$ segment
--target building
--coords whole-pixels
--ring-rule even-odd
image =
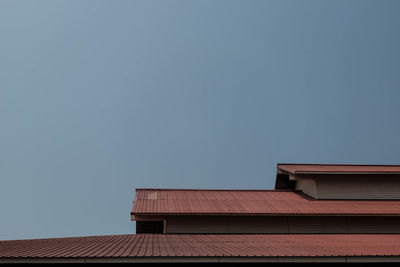
[[[0,262],[177,262],[181,261],[190,262],[202,261],[207,262],[254,262],[312,262],[391,261],[400,262],[400,165],[345,165],[313,164],[278,164],[274,190],[200,190],[178,189],[137,189],[131,215],[132,220],[136,221],[136,234],[127,235],[0,241]]]

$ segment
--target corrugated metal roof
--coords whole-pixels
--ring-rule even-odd
[[[124,235],[60,238],[28,240],[0,241],[0,258],[70,258],[87,258],[112,257],[116,258],[129,257],[252,257],[266,257],[325,256],[400,256],[400,235],[392,234],[319,234],[315,235],[309,234],[283,235],[274,234],[252,235],[166,235],[138,234],[136,235]]]
[[[278,170],[279,170],[293,174],[310,173],[369,173],[373,174],[386,173],[400,174],[400,165],[349,165],[343,164],[345,165],[335,164],[278,164]]]
[[[233,214],[266,215],[288,215],[292,214],[303,215],[400,215],[400,200],[381,200],[377,201],[355,200],[315,200],[301,193],[287,190],[187,190],[157,189],[137,189],[134,203],[132,211],[132,215],[169,214],[215,214],[222,215]]]

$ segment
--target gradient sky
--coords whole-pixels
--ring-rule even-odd
[[[0,240],[30,238],[134,233],[134,223],[129,220],[135,188],[194,188],[273,189],[277,162],[385,164],[400,164],[400,1],[353,1],[217,0],[103,1],[97,0],[0,1]]]

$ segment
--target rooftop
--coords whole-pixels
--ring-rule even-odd
[[[184,259],[200,259],[204,257],[221,261],[237,257],[246,257],[241,260],[277,258],[314,257],[346,257],[369,256],[400,256],[400,235],[392,234],[341,234],[337,235],[323,234],[273,234],[251,235],[171,235],[141,234],[139,235],[123,235],[59,238],[27,240],[0,241],[0,262],[5,262],[9,259],[30,260],[41,260],[62,259],[79,260],[83,262],[97,259],[138,260],[151,257],[166,260],[171,259],[175,260]]]

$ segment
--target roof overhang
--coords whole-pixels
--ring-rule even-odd
[[[277,163],[277,174],[400,174],[400,165],[368,165],[346,164],[304,164],[282,163]]]

